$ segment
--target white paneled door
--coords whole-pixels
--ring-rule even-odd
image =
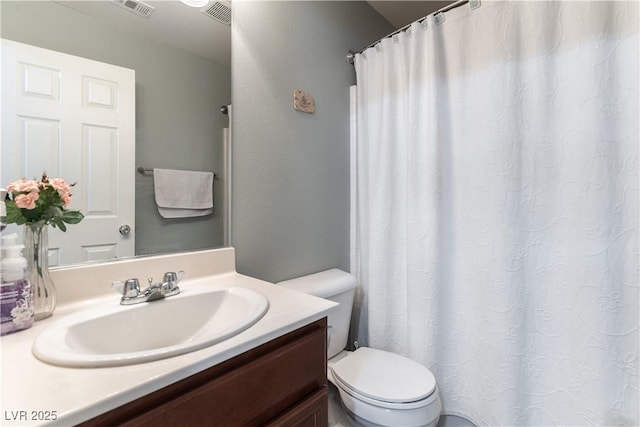
[[[18,178],[39,179],[45,170],[50,177],[59,177],[75,183],[71,208],[79,210],[86,216],[80,224],[68,226],[66,234],[54,228],[49,232],[51,265],[66,264],[134,255],[135,230],[134,225],[135,203],[135,71],[125,68],[2,39],[2,144],[1,177],[3,186]],[[120,234],[120,227],[129,225],[129,234]]]

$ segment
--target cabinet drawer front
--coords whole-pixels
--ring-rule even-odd
[[[274,422],[269,423],[267,427],[326,427],[328,424],[328,407],[327,403],[328,397],[328,387],[325,386],[277,418]]]
[[[130,420],[122,425],[129,426],[256,426],[265,424],[322,387],[326,386],[326,336],[324,327],[311,329],[309,333],[303,335],[230,371],[223,373],[212,380],[188,391]]]

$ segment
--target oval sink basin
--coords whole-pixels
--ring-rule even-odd
[[[256,323],[266,312],[269,306],[268,300],[262,293],[246,288],[234,287],[227,289],[188,289],[177,295],[165,299],[128,306],[119,305],[117,300],[112,304],[108,304],[74,313],[62,318],[41,332],[35,339],[32,350],[35,356],[45,362],[61,366],[78,367],[101,367],[126,365],[152,361],[182,354],[201,349],[222,341],[240,333]]]

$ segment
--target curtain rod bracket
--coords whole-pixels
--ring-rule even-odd
[[[355,52],[351,51],[353,50],[348,50],[347,52],[347,56],[346,58],[348,63],[352,65],[354,64],[355,56]]]

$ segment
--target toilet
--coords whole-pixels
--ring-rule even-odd
[[[353,352],[345,350],[347,343],[353,303],[357,283],[355,277],[339,269],[332,269],[277,283],[282,286],[339,303],[328,315],[328,379],[338,389],[345,411],[358,423],[364,426],[423,427],[436,427],[440,416],[441,406],[438,388],[433,374],[424,366],[408,358],[386,351],[364,347],[359,348]]]

